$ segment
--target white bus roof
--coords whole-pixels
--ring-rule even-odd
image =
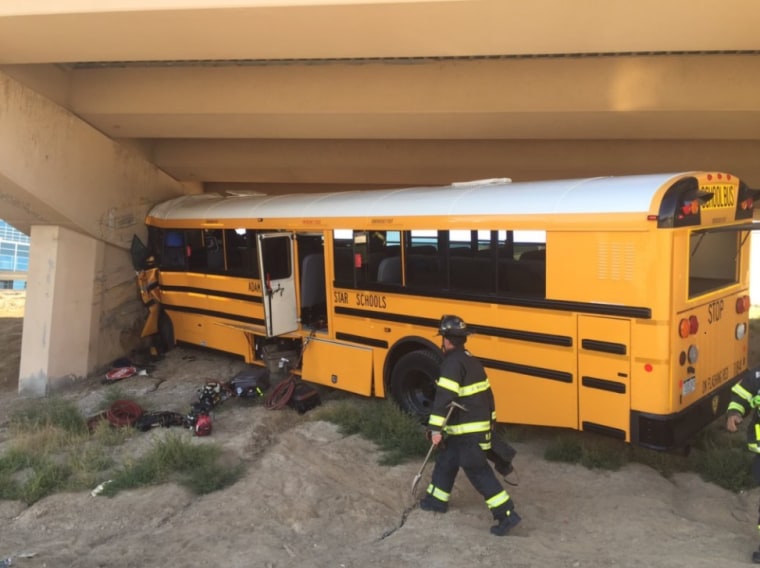
[[[281,195],[276,196],[199,194],[180,197],[156,205],[149,213],[149,217],[167,220],[198,219],[284,218],[371,217],[391,216],[512,215],[625,213],[648,213],[653,205],[653,198],[663,186],[669,187],[672,183],[697,172],[676,173],[513,183],[503,179],[453,184],[448,186]]]

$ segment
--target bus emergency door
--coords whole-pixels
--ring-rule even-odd
[[[580,315],[578,322],[579,430],[590,431],[630,441],[630,355],[630,324],[628,320],[603,317]]]
[[[295,276],[293,268],[294,250],[293,243],[294,237],[292,233],[280,233],[259,234],[257,243],[259,264],[259,271],[262,281],[262,298],[264,307],[265,323],[267,337],[271,337],[298,330],[296,302]]]

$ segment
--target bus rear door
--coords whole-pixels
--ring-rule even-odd
[[[262,297],[264,308],[266,333],[268,337],[278,336],[298,329],[295,280],[293,265],[294,254],[293,245],[294,235],[289,232],[284,232],[259,234],[257,244],[258,248],[259,270],[262,281]]]

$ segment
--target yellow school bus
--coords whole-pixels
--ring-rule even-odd
[[[591,431],[659,450],[680,447],[727,408],[730,387],[748,371],[749,241],[756,192],[730,173],[688,172],[681,173],[515,183],[503,178],[435,187],[272,196],[205,194],[181,197],[155,206],[148,214],[149,248],[158,269],[157,331],[167,347],[179,342],[235,353],[251,364],[263,364],[274,349],[299,353],[296,372],[307,381],[367,396],[392,397],[401,407],[423,418],[430,410],[441,355],[437,327],[442,314],[458,314],[474,331],[466,347],[484,363],[495,396],[497,421]]]

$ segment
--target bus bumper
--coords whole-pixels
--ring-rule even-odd
[[[731,388],[739,381],[750,375],[760,372],[760,366],[747,370],[690,406],[680,412],[668,415],[661,415],[631,411],[631,443],[658,450],[669,450],[682,448],[688,444],[692,436],[707,426],[717,418],[725,413],[731,398]]]

